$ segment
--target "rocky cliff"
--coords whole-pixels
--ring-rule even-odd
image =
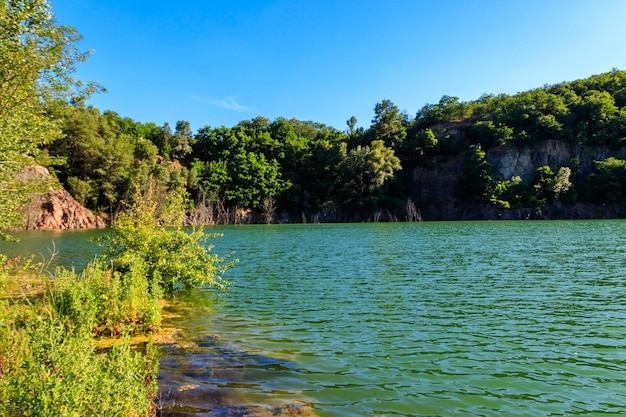
[[[461,175],[464,160],[463,155],[458,155],[445,160],[436,162],[432,168],[415,168],[412,173],[413,178],[411,196],[425,220],[467,220],[490,219],[572,219],[595,218],[612,218],[620,216],[620,208],[615,205],[597,205],[586,203],[579,203],[571,205],[557,203],[541,208],[500,210],[489,204],[461,202],[458,191],[458,179]],[[500,180],[506,180],[518,175],[525,181],[531,180],[537,168],[547,165],[556,172],[562,166],[567,166],[574,158],[580,162],[579,177],[585,177],[591,172],[594,160],[603,160],[611,156],[626,160],[626,149],[617,151],[601,147],[591,147],[554,140],[549,140],[538,144],[534,147],[503,146],[487,150],[485,159],[491,164],[494,177]]]
[[[556,171],[562,166],[567,166],[572,159],[578,159],[581,164],[581,175],[588,175],[592,168],[594,160],[603,160],[611,156],[624,159],[624,151],[614,151],[604,147],[591,147],[554,140],[547,140],[532,148],[528,147],[504,146],[491,149],[487,151],[486,159],[493,167],[495,175],[500,179],[510,179],[514,176],[519,176],[525,181],[531,180],[537,168],[546,165]]]
[[[31,166],[25,168],[24,172],[18,175],[18,180],[32,182],[39,182],[45,185],[46,191],[32,193],[29,202],[23,210],[24,216],[24,230],[50,230],[103,228],[107,225],[102,219],[76,201],[57,181],[53,179],[46,168],[39,166]]]

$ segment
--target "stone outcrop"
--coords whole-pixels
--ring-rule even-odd
[[[594,160],[603,160],[611,156],[624,159],[623,152],[612,151],[603,147],[591,147],[554,140],[549,140],[540,143],[533,147],[526,147],[506,146],[494,148],[487,151],[486,160],[491,163],[495,174],[501,179],[509,180],[514,176],[519,176],[525,181],[531,180],[537,168],[547,165],[557,172],[560,166],[567,166],[573,158],[581,161],[581,174],[586,175],[592,170]]]
[[[16,178],[21,181],[39,181],[48,190],[31,195],[30,201],[23,210],[25,216],[24,223],[24,230],[55,230],[78,229],[89,229],[106,227],[104,220],[77,202],[49,173],[45,167],[37,166],[29,166]]]
[[[580,203],[569,205],[557,203],[541,208],[501,210],[489,204],[469,203],[460,199],[457,187],[459,177],[462,173],[464,159],[461,153],[446,160],[436,161],[432,168],[417,167],[412,172],[412,184],[411,197],[425,220],[541,219],[583,219],[623,217],[624,213],[617,205],[597,205],[586,203]],[[591,147],[554,140],[549,140],[538,144],[534,147],[505,146],[489,149],[485,158],[491,165],[494,176],[499,180],[507,180],[519,175],[524,181],[530,181],[539,167],[547,165],[556,172],[560,167],[569,165],[573,159],[578,160],[580,167],[579,178],[584,178],[593,170],[593,160],[603,160],[611,156],[621,159],[626,159],[626,149],[616,150],[600,147]]]

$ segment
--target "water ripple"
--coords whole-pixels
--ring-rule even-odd
[[[200,342],[197,352],[164,355],[162,377],[166,388],[173,392],[185,385],[197,385],[208,394],[237,398],[236,404],[270,404],[297,401],[310,402],[319,416],[434,416],[623,415],[626,409],[626,338],[626,289],[622,281],[626,267],[626,223],[621,221],[591,222],[485,222],[413,224],[312,225],[224,228],[223,246],[241,260],[228,278],[237,282],[229,292],[205,295],[213,300],[212,313],[185,318],[191,340],[202,332],[221,334],[220,342]],[[192,395],[189,406],[204,408]]]

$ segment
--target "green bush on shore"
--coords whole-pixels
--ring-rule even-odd
[[[150,416],[154,414],[154,399],[156,395],[156,380],[157,364],[154,350],[150,346],[143,352],[132,350],[128,340],[121,340],[117,346],[106,352],[97,352],[91,331],[83,325],[67,318],[55,311],[47,295],[28,304],[4,300],[0,302],[0,417],[37,416]]]
[[[156,415],[157,369],[156,351],[150,343],[143,349],[131,347],[129,335],[157,331],[161,324],[161,307],[163,298],[178,291],[204,285],[222,288],[228,283],[219,276],[231,264],[210,253],[211,246],[205,246],[207,237],[200,230],[188,233],[179,227],[166,227],[149,209],[151,202],[140,200],[111,232],[110,238],[104,241],[105,251],[103,256],[95,259],[80,273],[59,268],[51,278],[43,273],[31,279],[45,283],[43,293],[31,294],[0,300],[0,417],[39,416],[98,416],[147,417]],[[111,350],[98,350],[94,340],[100,336],[121,336]],[[0,259],[0,282],[8,280],[13,270],[8,261]]]
[[[101,259],[95,259],[80,274],[66,270],[59,270],[55,279],[54,297],[51,301],[59,314],[74,322],[76,326],[88,329],[96,336],[115,336],[123,334],[133,334],[157,330],[161,325],[160,302],[163,296],[158,292],[150,292],[145,269],[140,261],[136,263],[124,274],[114,271]]]

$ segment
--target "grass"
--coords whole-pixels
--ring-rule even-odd
[[[228,284],[220,275],[236,261],[228,262],[210,253],[212,246],[206,243],[207,236],[200,229],[189,234],[180,227],[167,227],[155,214],[155,206],[150,198],[143,198],[120,218],[103,244],[105,248],[103,257],[96,258],[80,273],[60,268],[48,274],[46,262],[37,267],[31,261],[9,260],[0,255],[0,318],[0,417],[53,416],[88,416],[151,417],[156,415],[155,399],[157,395],[157,355],[149,336],[160,329],[162,305],[166,296],[198,286],[224,287]],[[134,347],[131,343],[131,335],[148,337],[148,342]]]
[[[139,307],[138,300],[145,297],[132,298],[138,291],[133,284],[123,284],[101,265],[93,264],[80,274],[69,271],[59,270],[58,278],[30,275],[25,281],[45,287],[42,291],[28,292],[0,300],[0,417],[37,416],[113,416],[128,417],[151,416],[155,414],[154,400],[157,394],[156,375],[158,365],[155,348],[149,343],[142,349],[132,348],[128,336],[120,337],[110,349],[98,349],[94,331],[105,330],[112,334],[117,329],[121,329],[119,333],[129,334],[137,329],[144,329],[145,323],[153,324],[158,310],[152,311],[153,307]],[[11,275],[5,268],[3,282],[15,282],[17,274]],[[121,319],[126,312],[138,321],[133,324],[128,317]]]

